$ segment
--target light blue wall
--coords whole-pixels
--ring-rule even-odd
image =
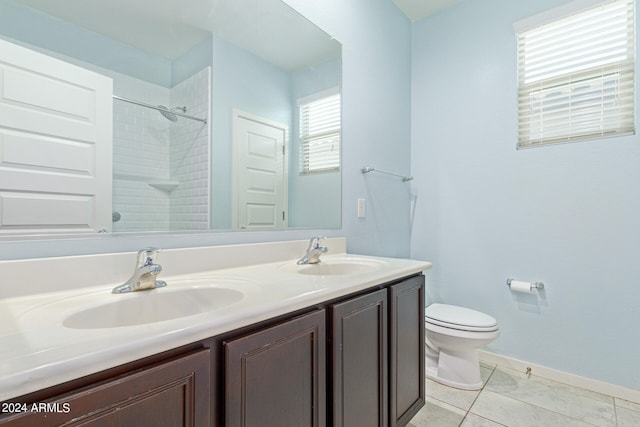
[[[11,0],[1,0],[0,5],[0,33],[6,37],[77,59],[166,87],[171,87],[171,61],[147,53],[125,44],[58,19],[35,10]]]
[[[106,236],[79,238],[61,241],[34,240],[19,242],[0,242],[0,259],[12,259],[125,251],[134,251],[142,247],[152,245],[164,248],[302,239],[318,234],[329,236],[345,235],[348,240],[348,250],[355,253],[395,256],[409,256],[409,187],[401,182],[382,176],[364,176],[359,172],[362,164],[370,164],[380,168],[408,172],[410,164],[410,56],[411,24],[389,0],[286,0],[289,4],[313,21],[343,44],[343,206],[342,229],[312,230],[292,230],[272,232],[196,233],[175,236],[150,235],[144,236]],[[356,200],[361,197],[368,198],[368,216],[364,219],[356,219]]]
[[[213,37],[208,37],[196,44],[188,51],[178,58],[171,62],[171,88],[187,79],[203,69],[212,65],[213,59]]]
[[[372,174],[364,175],[359,171],[364,164],[408,174],[410,166],[410,138],[411,48],[411,24],[390,0],[284,0],[290,5],[311,19],[320,27],[342,43],[342,106],[343,122],[342,139],[343,143],[342,162],[342,230],[348,241],[348,251],[355,253],[405,257],[409,256],[410,187],[398,179]],[[367,218],[357,219],[357,198],[367,198]]]
[[[232,153],[232,109],[236,109],[281,123],[291,128],[292,114],[292,85],[290,73],[277,67],[218,37],[213,38],[213,62],[212,79],[213,155],[211,171],[213,196],[212,200],[211,219],[212,227],[216,229],[231,229],[232,225],[231,211]]]
[[[512,27],[514,21],[566,2],[559,0],[465,0],[452,8],[413,24],[412,168],[417,199],[410,251],[413,257],[432,261],[434,266],[428,277],[428,302],[443,302],[470,307],[493,315],[498,321],[502,335],[488,348],[493,352],[635,389],[640,388],[640,339],[637,331],[640,320],[640,143],[638,135],[516,151],[517,125],[516,41]],[[505,283],[507,278],[544,281],[546,288],[539,296],[511,294]]]
[[[336,173],[313,177],[306,181],[299,176],[297,163],[299,142],[297,136],[297,97],[340,84],[340,61],[319,65],[307,73],[292,73],[276,66],[218,37],[213,37],[212,42],[213,63],[212,82],[213,149],[212,156],[212,196],[211,222],[213,229],[227,230],[232,228],[232,121],[231,112],[235,109],[284,124],[289,128],[290,163],[289,168],[289,211],[288,226],[293,227],[308,227],[309,223],[319,228],[340,228],[340,191],[333,191],[340,188],[340,174]]]
[[[291,134],[290,132],[291,147],[289,154],[289,226],[294,227],[303,227],[312,224],[321,228],[340,228],[342,215],[341,206],[341,192],[334,189],[341,189],[341,170],[314,174],[300,174],[301,168],[301,150],[302,146],[299,135],[299,108],[297,108],[297,100],[304,97],[336,87],[340,90],[341,84],[341,58],[336,59],[294,72],[292,76],[293,103],[294,107]]]

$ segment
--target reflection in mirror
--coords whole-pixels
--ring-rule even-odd
[[[68,0],[60,3],[47,0],[0,0],[0,39],[46,56],[32,62],[29,69],[0,57],[0,72],[5,76],[0,108],[13,113],[0,115],[0,142],[7,152],[17,152],[12,161],[5,155],[0,161],[0,235],[111,231],[116,232],[305,228],[339,228],[341,215],[340,130],[340,101],[332,112],[337,121],[323,122],[321,114],[300,117],[301,108],[310,102],[341,94],[341,45],[279,0],[205,0],[190,2],[179,0]],[[85,98],[59,91],[61,82],[70,87],[81,87],[83,83],[71,79],[72,72],[57,72],[45,60],[53,56],[112,83],[112,91],[89,102],[107,99],[110,124],[109,132],[94,130],[96,141],[79,136],[73,129],[64,135],[55,132],[83,114],[69,112],[68,104],[76,99],[90,121],[103,110],[98,104],[89,107]],[[337,165],[308,170],[309,156],[322,160],[328,153],[339,160]],[[99,190],[70,190],[70,175],[84,183],[95,177]],[[4,119],[28,105],[31,109],[19,126]],[[69,147],[90,147],[92,154],[79,161]],[[60,122],[49,128],[41,127],[43,114]],[[301,139],[300,123],[317,132]],[[14,70],[24,70],[32,79],[20,80]],[[44,85],[35,96],[28,81]],[[99,175],[97,171],[108,166],[112,173]],[[108,146],[92,151],[99,140]],[[39,185],[36,175],[47,184]]]

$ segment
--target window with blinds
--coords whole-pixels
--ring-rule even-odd
[[[340,170],[341,121],[341,95],[337,93],[307,102],[299,102],[300,136],[302,147],[300,159],[300,166],[301,174],[307,174]]]
[[[519,132],[519,148],[608,136],[631,134],[635,132],[634,105],[634,0],[619,0],[605,2],[585,10],[518,33]]]

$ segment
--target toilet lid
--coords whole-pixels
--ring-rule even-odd
[[[473,310],[462,307],[444,304],[433,303],[425,309],[425,316],[427,321],[444,326],[454,327],[458,329],[477,330],[497,330],[497,320],[486,314]]]

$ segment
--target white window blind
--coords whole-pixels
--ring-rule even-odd
[[[630,134],[635,133],[634,106],[634,0],[607,1],[598,6],[518,34],[519,134],[519,148],[599,137]]]
[[[339,93],[306,102],[300,102],[300,136],[302,144],[301,167],[301,173],[306,174],[336,170],[340,169],[341,119],[341,97]]]

